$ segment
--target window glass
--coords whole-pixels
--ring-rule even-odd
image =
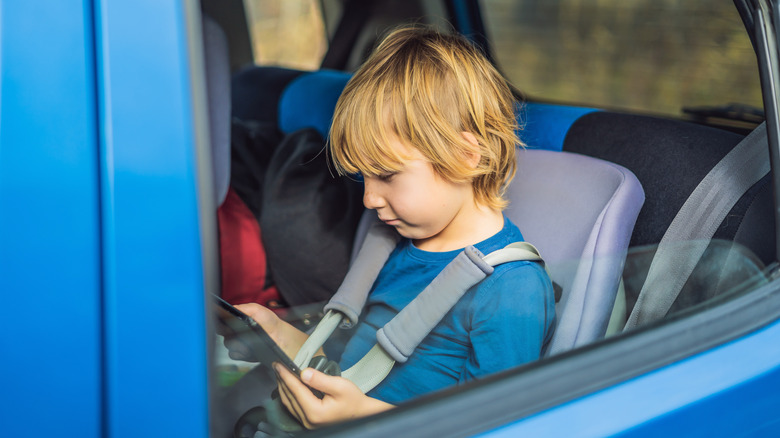
[[[273,391],[277,385],[275,377],[268,367],[257,364],[257,358],[263,357],[263,346],[253,329],[240,323],[227,330],[221,329],[214,348],[216,379],[214,391],[214,415],[212,419],[214,436],[227,436],[238,425],[247,437],[258,431],[286,430],[295,423],[282,413]],[[707,248],[682,289],[672,294],[670,290],[655,288],[645,293],[676,298],[664,320],[673,320],[694,312],[699,312],[754,291],[770,281],[771,271],[749,249],[730,241],[714,240],[705,242],[681,241],[671,244],[667,253],[687,257],[701,249],[702,242]],[[619,335],[634,307],[650,266],[656,257],[658,245],[650,245],[630,249],[627,254],[618,254],[587,259],[560,261],[548,266],[557,278],[575,276],[581,263],[593,266],[620,265],[625,257],[624,284],[619,290],[607,336]],[[319,322],[321,303],[289,309],[279,316],[299,329],[308,331]],[[352,336],[351,330],[337,330],[331,337]],[[658,301],[646,300],[643,307],[657,306]],[[337,338],[335,342],[346,342],[346,338]],[[220,335],[229,333],[226,345],[225,339]],[[472,381],[464,385],[471,386],[479,383]],[[621,367],[619,363],[610,363],[614,367]],[[679,348],[670,343],[672,350]]]
[[[683,107],[725,104],[735,102],[761,107],[761,98],[753,50],[732,4],[716,6],[704,1],[549,0],[542,2],[511,0],[486,0],[481,4],[497,62],[512,83],[529,97],[590,105],[678,115]],[[667,319],[671,320],[718,305],[756,290],[769,281],[769,270],[752,251],[732,242],[715,240],[703,242],[676,242],[669,252],[694,258],[698,261],[678,290],[672,290]],[[269,1],[245,0],[256,63],[306,69],[318,68],[327,45],[319,1]],[[259,407],[272,432],[284,430],[284,416],[271,399],[277,381],[270,371],[253,363],[230,357],[220,337],[214,347],[215,378],[213,429],[215,436],[229,436],[239,419],[253,420],[245,434],[252,436],[257,430],[258,419],[246,414]],[[634,247],[626,254],[611,255],[599,260],[570,260],[548,265],[551,271],[570,280],[561,284],[567,289],[583,263],[591,267],[600,263],[625,266],[618,301],[612,312],[610,335],[619,335],[641,294],[658,251],[656,246]],[[321,315],[321,302],[307,309],[291,308],[280,314],[286,320],[306,332]],[[663,285],[649,288],[650,294],[665,294],[669,289]],[[235,339],[251,338],[254,333],[235,333]],[[373,26],[364,39],[378,35]]]
[[[326,33],[319,2],[315,0],[262,0],[245,0],[245,5],[249,30],[252,42],[255,65],[274,65],[298,69],[311,70],[318,68],[327,47]]]
[[[617,305],[625,307],[625,312],[614,310],[612,319],[619,319],[621,329],[642,294],[644,312],[661,312],[665,319],[674,318],[685,312],[700,311],[727,300],[733,299],[766,284],[771,277],[771,271],[750,249],[732,241],[713,239],[667,242],[663,252],[658,251],[659,245],[653,245],[631,248],[626,258],[623,273],[624,288],[619,292],[624,294],[625,303]],[[651,267],[655,262],[662,266],[671,264],[677,268],[674,272],[663,270],[650,275]],[[645,324],[655,321],[650,319]],[[678,281],[681,277],[686,281]]]
[[[549,0],[545,1],[501,0],[485,0],[480,5],[497,62],[514,86],[531,98],[576,103],[585,105],[678,115],[683,107],[709,106],[738,103],[763,108],[754,51],[732,2],[713,2],[706,0],[640,0],[627,2],[622,0]]]

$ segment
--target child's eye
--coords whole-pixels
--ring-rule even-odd
[[[378,178],[383,181],[389,181],[397,174],[394,172],[388,172],[390,173],[386,173],[378,175]]]

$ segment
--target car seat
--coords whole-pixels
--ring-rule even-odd
[[[643,189],[633,173],[621,166],[602,160],[578,154],[529,149],[517,151],[518,174],[506,191],[510,204],[505,214],[518,225],[525,239],[536,246],[547,263],[553,280],[564,288],[556,308],[556,328],[546,354],[554,354],[587,344],[601,338],[605,335],[620,284],[624,261],[635,222],[644,201]]]
[[[260,228],[254,215],[231,185],[231,147],[234,128],[231,118],[231,78],[227,38],[222,28],[212,17],[202,15],[203,53],[208,104],[209,130],[213,175],[213,186],[219,235],[218,240],[220,256],[220,296],[235,304],[253,301],[266,304],[278,301],[279,295],[275,288],[267,286],[265,253],[261,239]]]
[[[550,355],[590,343],[604,336],[612,313],[620,282],[625,257],[633,227],[644,200],[644,192],[636,177],[625,168],[603,160],[572,153],[528,149],[517,151],[518,174],[508,188],[507,195],[510,205],[504,214],[518,225],[525,239],[536,246],[545,260],[554,281],[562,287],[561,299],[556,305],[557,320],[555,332],[545,354]],[[356,233],[355,249],[362,243],[373,215],[366,211]]]
[[[568,129],[578,118],[595,110],[586,108],[560,107],[564,117],[556,117],[556,106],[541,104],[528,104],[520,107],[519,116],[530,131],[519,133],[541,150],[526,149],[518,152],[518,172],[507,193],[510,204],[506,215],[518,225],[526,240],[537,246],[550,268],[553,280],[564,288],[557,306],[557,327],[548,349],[548,354],[564,351],[604,337],[620,282],[624,259],[634,224],[644,200],[643,190],[635,176],[623,167],[584,155],[559,152]],[[350,77],[346,72],[320,71],[302,75],[293,80],[282,94],[279,106],[279,129],[287,133],[306,128],[314,128],[323,135],[327,135],[336,101]],[[353,258],[364,238],[371,216],[365,213],[356,233]],[[553,129],[556,119],[561,126]]]
[[[230,180],[231,97],[230,74],[227,39],[223,30],[214,20],[207,16],[203,16],[202,23],[204,58],[208,105],[210,143],[211,143],[215,205],[219,206],[224,201],[227,194]]]
[[[233,74],[231,81],[232,117],[247,121],[268,122],[278,127],[278,105],[282,93],[289,83],[306,72],[299,70],[278,67],[250,65]]]
[[[627,311],[631,312],[644,283],[654,251],[653,245],[658,244],[687,199],[705,177],[744,137],[737,133],[682,121],[604,111],[587,114],[574,122],[565,137],[563,150],[594,156],[622,165],[634,172],[646,191],[647,201],[637,220],[631,242],[631,247],[646,248],[647,257],[639,253],[630,257],[625,273]],[[744,271],[752,274],[775,260],[774,243],[775,237],[771,180],[768,173],[746,191],[729,212],[711,238],[720,240],[712,243],[694,270],[689,275],[667,314],[675,313],[709,300],[729,289],[751,275],[736,275],[724,253],[724,243],[733,242],[750,250],[753,267]],[[644,261],[633,260],[641,256],[648,260]],[[686,250],[682,241],[679,250]]]
[[[279,95],[278,116],[264,116],[270,120],[277,120],[280,129],[285,135],[306,128],[313,128],[325,138],[327,137],[336,103],[341,93],[352,75],[351,73],[332,70],[321,70],[295,75],[285,71],[284,75],[286,87]],[[599,111],[593,108],[568,106],[531,102],[525,102],[517,106],[517,117],[520,128],[516,133],[528,148],[561,151],[566,135],[572,124],[584,115]],[[278,69],[271,67],[256,67],[249,72],[256,77],[279,76]],[[260,113],[261,109],[246,109],[242,108],[242,113]],[[246,79],[241,79],[241,88],[245,87]],[[283,83],[276,79],[274,86]],[[234,78],[234,87],[238,78]]]

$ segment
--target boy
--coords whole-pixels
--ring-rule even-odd
[[[483,55],[462,37],[440,34],[430,29],[402,28],[388,35],[348,83],[336,107],[330,134],[330,151],[339,174],[361,173],[365,184],[364,204],[403,237],[376,279],[360,321],[339,360],[343,370],[351,366],[376,343],[376,332],[425,288],[462,249],[471,244],[485,254],[522,239],[519,229],[501,214],[504,207],[503,190],[514,175],[516,147],[514,101],[506,82]],[[348,380],[305,369],[302,380],[325,395],[321,400],[285,369],[277,367],[282,403],[308,428],[381,412],[405,400],[537,359],[551,334],[554,315],[554,298],[550,280],[538,263],[516,262],[497,266],[495,272],[469,291],[426,338],[405,363],[396,365],[384,381],[366,395]],[[277,318],[273,312],[251,303],[240,308],[259,322],[292,357],[308,336]]]

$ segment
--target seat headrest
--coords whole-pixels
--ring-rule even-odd
[[[286,134],[305,128],[315,128],[325,139],[327,137],[336,103],[352,73],[327,70],[321,70],[301,75],[291,82],[283,92],[279,102],[279,129]],[[597,111],[598,109],[528,102],[517,106],[516,114],[520,128],[518,135],[529,148],[561,151],[566,134],[574,122],[584,115]]]
[[[336,103],[346,84],[351,77],[351,73],[323,70],[301,75],[290,83],[282,94],[279,104],[279,129],[286,134],[305,128],[315,128],[325,139],[328,135]]]
[[[517,106],[516,115],[520,129],[517,133],[518,137],[531,149],[539,149],[559,151],[563,149],[564,140],[569,129],[580,117],[599,110],[592,108],[578,107],[529,102]]]

